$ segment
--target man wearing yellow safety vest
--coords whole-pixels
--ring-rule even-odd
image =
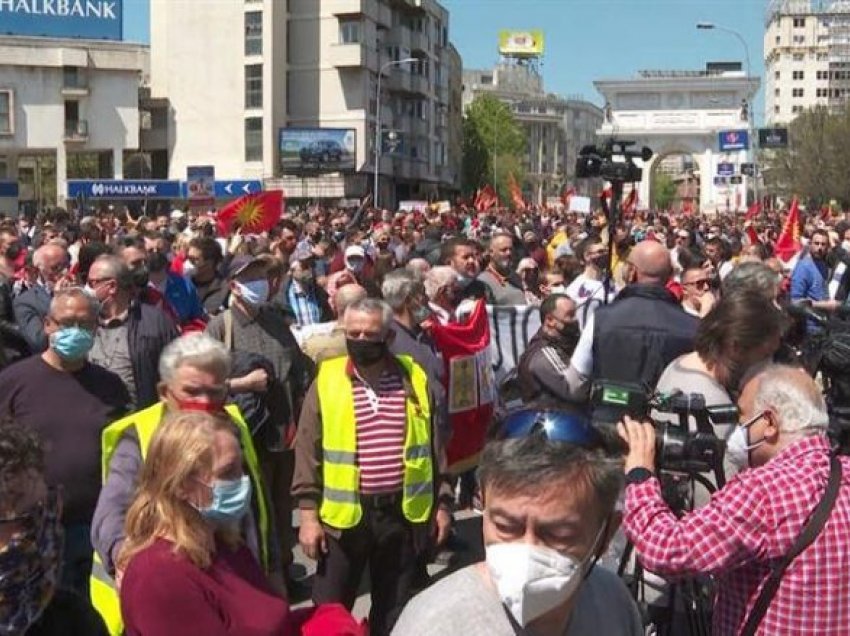
[[[249,390],[256,379],[250,376],[229,381],[230,361],[229,353],[221,343],[204,334],[194,333],[175,340],[164,349],[159,366],[162,381],[159,388],[161,399],[159,403],[115,422],[105,429],[102,436],[102,472],[104,481],[92,522],[92,542],[95,548],[94,566],[90,583],[92,602],[105,621],[112,635],[120,634],[122,629],[121,613],[117,588],[121,580],[121,571],[116,572],[113,561],[124,538],[124,519],[134,494],[138,474],[145,459],[149,442],[166,413],[184,411],[227,412],[238,429],[246,465],[246,472],[251,477],[254,495],[252,513],[246,516],[242,530],[246,544],[266,570],[282,586],[279,569],[279,555],[272,534],[268,501],[250,431],[237,407],[225,404],[228,393]]]
[[[319,562],[312,590],[314,604],[337,602],[352,608],[363,571],[369,566],[371,585],[370,630],[376,636],[388,634],[412,592],[418,575],[421,552],[428,547],[431,531],[435,530],[437,546],[447,538],[451,522],[451,488],[445,476],[445,456],[433,427],[432,405],[426,372],[408,356],[389,354],[388,343],[392,337],[393,314],[389,305],[377,299],[364,299],[349,305],[343,320],[348,355],[323,361],[302,407],[296,441],[296,464],[292,492],[300,511],[299,541],[307,556]]]

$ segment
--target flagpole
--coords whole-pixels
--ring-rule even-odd
[[[392,66],[418,62],[418,59],[410,57],[399,60],[392,60],[383,64],[379,70],[377,79],[376,96],[376,113],[375,146],[374,150],[375,156],[373,199],[373,204],[376,209],[379,209],[379,185],[380,161],[382,149],[381,138],[381,82],[383,73]]]

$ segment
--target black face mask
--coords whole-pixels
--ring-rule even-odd
[[[357,367],[367,367],[373,365],[383,359],[387,354],[387,343],[382,341],[378,342],[363,340],[346,339],[346,345],[349,356]]]
[[[150,272],[158,273],[164,271],[167,267],[169,263],[166,255],[159,252],[151,252],[148,257],[148,268]]]
[[[149,272],[146,266],[142,265],[142,266],[137,267],[131,271],[133,279],[133,284],[138,288],[142,289],[148,286],[149,280]]]
[[[14,243],[8,247],[5,253],[5,257],[10,260],[16,260],[20,254],[22,250],[22,245],[19,243]]]
[[[575,347],[580,337],[580,328],[578,322],[574,321],[568,323],[564,323],[564,326],[559,331],[561,341],[568,347]]]

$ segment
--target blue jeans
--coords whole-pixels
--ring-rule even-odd
[[[61,576],[61,587],[76,591],[85,598],[89,598],[89,579],[92,567],[93,548],[90,538],[91,526],[87,524],[71,524],[64,527],[64,537],[63,558]]]

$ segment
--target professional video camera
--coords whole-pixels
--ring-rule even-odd
[[[639,157],[643,162],[647,162],[653,157],[653,151],[647,147],[643,147],[639,152],[629,149],[636,142],[610,139],[600,146],[586,145],[580,150],[576,165],[576,178],[600,178],[615,183],[639,182],[642,178],[642,169],[633,162]]]
[[[659,470],[685,473],[692,475],[714,471],[718,487],[724,483],[723,461],[725,441],[717,436],[714,429],[714,425],[738,424],[738,409],[734,404],[718,405],[706,405],[704,395],[678,392],[667,395],[656,394],[648,395],[640,387],[621,384],[600,383],[594,389],[591,399],[595,407],[601,407],[615,418],[627,415],[636,419],[651,419],[651,413],[675,415],[675,421],[653,421],[657,435],[656,459]],[[690,418],[696,422],[696,431],[691,431]]]

